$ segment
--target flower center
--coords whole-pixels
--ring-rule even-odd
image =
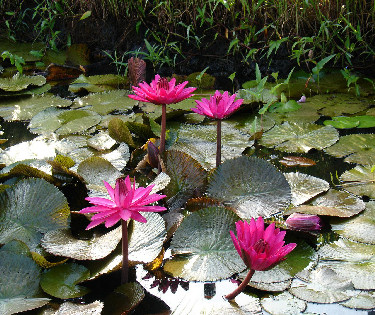
[[[216,105],[217,104],[221,101],[222,97],[222,95],[219,95],[215,97],[216,101]]]
[[[255,251],[259,254],[264,253],[268,251],[269,245],[267,242],[262,239],[259,239],[254,245],[253,247]]]
[[[158,90],[163,89],[167,91],[169,90],[169,83],[167,79],[163,77],[159,79],[157,83],[157,88]]]

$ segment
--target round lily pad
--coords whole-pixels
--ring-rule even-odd
[[[371,201],[366,204],[366,209],[361,213],[355,217],[344,221],[340,220],[332,220],[331,225],[333,231],[344,237],[354,241],[370,244],[375,244],[375,234],[373,233],[375,226],[375,201]]]
[[[216,166],[216,124],[211,125],[200,125],[196,126],[192,125],[181,125],[178,131],[178,139],[176,143],[174,143],[171,149],[182,151],[190,155],[200,163],[204,168],[209,170]],[[222,124],[222,160],[226,160],[235,157],[240,156],[245,149],[253,145],[254,141],[249,140],[249,136],[241,132],[237,129],[233,128],[226,124]]]
[[[41,111],[47,108],[52,107],[66,107],[70,106],[72,102],[66,99],[61,98],[56,96],[46,95],[35,95],[35,96],[12,99],[0,102],[0,114],[5,120],[10,121],[16,121],[29,120],[35,115]]]
[[[88,269],[81,265],[73,263],[66,263],[68,264],[59,265],[52,268],[48,270],[44,273],[40,282],[40,285],[45,292],[55,297],[63,299],[67,299],[71,298],[80,297],[88,293],[89,289],[85,287],[77,285],[88,278],[90,274]]]
[[[98,124],[101,120],[101,116],[93,111],[85,110],[65,110],[53,108],[49,108],[40,112],[32,118],[28,126],[31,132],[34,133],[41,134],[54,132],[59,135],[64,135],[83,132],[92,127]]]
[[[91,147],[99,151],[102,151],[111,149],[116,143],[114,139],[109,136],[108,132],[101,131],[90,138],[88,139],[87,144]]]
[[[339,138],[337,130],[331,126],[320,126],[315,124],[299,123],[292,123],[286,122],[281,125],[277,125],[270,130],[264,133],[262,138],[260,140],[260,144],[267,147],[271,147],[286,152],[307,152],[313,148],[320,150],[334,144]]]
[[[185,218],[175,233],[170,247],[174,256],[172,259],[165,261],[164,270],[175,277],[180,277],[187,280],[208,281],[213,281],[226,278],[245,269],[245,265],[235,249],[229,234],[229,230],[235,230],[235,223],[239,218],[232,212],[222,207],[210,207],[195,212]]]
[[[264,115],[264,119],[268,120],[266,119],[272,120],[278,124],[280,124],[284,122],[307,123],[313,123],[318,120],[320,116],[315,108],[311,107],[307,104],[303,104],[301,108],[297,111],[282,113],[274,113],[266,112]]]
[[[206,195],[219,200],[225,204],[231,206],[241,218],[246,219],[261,216],[267,217],[279,212],[290,204],[291,192],[290,187],[284,175],[280,172],[270,163],[265,160],[253,157],[243,156],[223,162],[210,178]]]
[[[350,163],[356,163],[364,165],[371,165],[371,166],[375,164],[375,134],[352,134],[346,136],[340,137],[339,141],[335,144],[329,148],[325,149],[326,153],[340,158],[345,157],[344,161]]]
[[[18,73],[11,78],[0,78],[0,90],[8,91],[9,92],[20,91],[25,89],[30,86],[40,86],[45,85],[46,81],[45,77],[39,75],[37,76],[27,76],[21,75]]]
[[[0,196],[0,243],[4,244],[14,239],[17,239],[26,243],[33,251],[39,243],[43,234],[49,231],[68,227],[70,213],[68,204],[64,195],[53,185],[42,179],[29,178],[20,181],[16,184],[5,190]]]
[[[366,244],[359,243],[344,239],[340,239],[337,241],[325,245],[318,250],[318,254],[320,257],[320,264],[330,268],[340,275],[350,280],[356,289],[371,290],[375,290],[375,276],[373,271],[375,267],[375,246]]]
[[[296,314],[296,315],[300,314],[305,310],[307,306],[306,302],[299,299],[287,292],[283,292],[277,295],[272,295],[261,299],[261,304],[264,310],[273,315],[283,315],[287,314],[291,315]]]
[[[98,315],[102,314],[103,306],[104,308],[104,303],[99,301],[94,301],[93,303],[83,304],[79,304],[70,302],[66,302],[62,303],[56,312],[49,315],[57,315],[62,314],[73,315],[77,314]]]
[[[365,166],[357,165],[356,167],[343,173],[340,177],[341,182],[344,189],[356,195],[361,196],[367,196],[370,198],[375,199],[375,173],[373,170],[373,166]]]
[[[98,93],[93,93],[81,98],[75,99],[72,108],[77,108],[86,107],[91,110],[101,115],[105,115],[110,113],[114,111],[126,111],[131,109],[135,106],[135,101],[131,99],[127,96],[129,92],[122,90],[116,90],[112,91]]]
[[[321,193],[329,189],[329,183],[322,179],[309,175],[297,172],[293,173],[288,173],[284,174],[291,188],[292,196],[292,204],[296,206],[304,203]]]
[[[340,304],[348,308],[356,309],[357,310],[362,309],[367,310],[374,309],[375,307],[375,294],[374,292],[362,291],[358,291],[356,295],[352,297],[348,300],[341,303]]]

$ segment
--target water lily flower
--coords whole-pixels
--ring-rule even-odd
[[[196,100],[197,106],[190,109],[194,112],[217,120],[217,142],[216,163],[216,167],[220,166],[221,160],[221,120],[229,116],[241,106],[244,100],[242,99],[235,100],[236,95],[229,96],[229,94],[226,90],[222,95],[218,89],[214,94],[209,100],[204,98],[200,101]]]
[[[203,115],[216,119],[223,119],[229,116],[241,106],[243,102],[243,99],[239,99],[235,101],[236,95],[229,96],[228,91],[225,91],[222,95],[218,89],[210,99],[203,98],[201,101],[197,100],[196,101],[197,104],[195,108],[191,108],[192,111],[197,113]]]
[[[129,176],[124,179],[120,178],[116,182],[115,188],[112,188],[108,183],[104,181],[104,184],[108,192],[111,199],[109,199],[98,197],[87,197],[86,200],[95,205],[93,206],[87,207],[79,211],[81,213],[97,213],[91,218],[91,222],[86,229],[90,229],[104,222],[107,228],[112,226],[121,220],[127,221],[130,218],[143,223],[148,221],[138,212],[154,212],[163,211],[167,208],[159,206],[149,206],[150,203],[153,203],[167,196],[164,195],[150,194],[150,193],[154,185],[150,185],[145,188],[143,187],[135,187],[136,183],[131,184]]]
[[[146,187],[136,187],[135,181],[131,184],[129,176],[124,179],[121,178],[116,181],[115,189],[111,185],[104,181],[104,184],[108,192],[110,199],[98,197],[88,197],[85,199],[95,206],[86,207],[78,212],[83,213],[96,213],[91,219],[91,223],[87,226],[86,230],[90,229],[104,222],[107,228],[112,226],[121,220],[122,226],[122,244],[123,258],[121,282],[125,284],[128,280],[128,245],[127,220],[132,219],[143,223],[148,222],[146,218],[142,216],[139,212],[157,212],[167,210],[163,206],[149,205],[167,196],[156,193],[150,194],[154,185],[150,185]]]
[[[160,147],[159,154],[163,153],[165,149],[166,120],[166,105],[169,104],[177,103],[183,100],[191,97],[193,92],[197,89],[194,87],[185,88],[189,81],[184,81],[183,83],[176,85],[176,80],[177,79],[173,78],[169,81],[165,78],[157,74],[150,84],[148,84],[145,82],[140,83],[138,87],[133,86],[133,89],[136,95],[128,95],[130,98],[141,101],[146,102],[150,102],[157,105],[162,105],[162,113],[161,130]],[[161,170],[160,162],[159,165],[159,174]]]
[[[286,222],[285,222],[288,227],[299,230],[308,231],[313,231],[320,230],[322,227],[322,222],[319,216],[315,215],[306,214],[298,213],[293,213],[287,218]]]
[[[250,222],[242,221],[236,222],[237,238],[232,230],[230,233],[231,237],[237,251],[246,265],[250,269],[244,280],[236,290],[224,297],[228,300],[231,300],[237,296],[246,286],[250,280],[255,270],[262,271],[270,269],[286,258],[285,256],[291,252],[296,246],[295,242],[285,245],[284,239],[286,232],[276,228],[274,223],[270,224],[265,230],[264,225],[264,221],[262,217],[259,217],[256,221],[253,217]]]

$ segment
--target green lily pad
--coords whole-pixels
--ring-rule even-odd
[[[331,222],[332,230],[338,234],[342,236],[351,240],[363,243],[371,244],[375,244],[375,236],[373,232],[375,227],[375,201],[371,201],[366,204],[366,209],[361,213],[355,217],[348,220],[342,221],[335,220]]]
[[[50,300],[49,298],[25,298],[15,297],[17,298],[7,299],[0,299],[0,313],[3,315],[19,314],[18,313],[27,311],[42,307],[43,306],[47,304]],[[13,281],[15,280],[10,280]]]
[[[317,251],[320,258],[320,264],[330,268],[340,275],[351,281],[356,289],[369,290],[375,290],[375,276],[374,272],[375,264],[375,246],[366,244],[359,243],[343,239],[339,239],[339,240],[323,246]]]
[[[39,134],[48,133],[54,132],[59,135],[64,135],[83,132],[92,127],[98,124],[101,120],[101,116],[93,111],[85,110],[65,110],[53,108],[49,108],[40,112],[32,118],[28,126],[31,132]]]
[[[235,249],[229,234],[229,230],[235,230],[235,223],[239,218],[232,212],[222,207],[210,207],[194,212],[185,218],[175,233],[171,243],[171,249],[174,257],[166,262],[164,266],[165,271],[175,277],[179,277],[187,280],[206,281],[213,281],[226,278],[245,269],[245,265]]]
[[[118,142],[123,142],[133,147],[135,146],[132,136],[128,127],[125,121],[124,121],[120,118],[114,117],[116,118],[111,119],[108,125],[108,130],[110,137],[111,137]]]
[[[290,100],[284,103],[281,102],[275,103],[274,104],[270,106],[269,110],[272,114],[272,112],[281,113],[293,112],[298,110],[303,106],[294,100]]]
[[[313,270],[310,274],[309,282],[305,283],[297,279],[293,279],[292,285],[289,292],[300,299],[308,302],[321,303],[333,303],[347,300],[351,297],[351,293],[354,289],[351,281],[346,279],[345,274],[337,273],[333,270],[327,267],[323,267]]]
[[[29,76],[19,75],[19,73],[17,73],[11,78],[0,78],[0,90],[3,90],[8,92],[12,92],[24,90],[30,86],[40,86],[45,85],[46,81],[45,77],[39,75],[37,76]]]
[[[183,152],[172,150],[168,150],[165,155],[166,173],[170,178],[170,182],[164,191],[168,198],[168,203],[172,209],[182,207],[184,203],[196,193],[203,192],[206,185],[207,178],[207,174],[200,164],[190,156]]]
[[[299,299],[287,292],[283,292],[277,295],[272,295],[261,299],[261,304],[264,310],[266,310],[269,314],[276,315],[282,315],[286,314],[293,315],[293,314],[298,315],[302,313],[306,309],[307,303]]]
[[[292,123],[286,122],[281,125],[277,125],[270,130],[264,133],[259,143],[267,147],[271,147],[286,152],[302,152],[306,153],[313,148],[320,150],[334,144],[339,138],[337,130],[331,126],[325,126],[323,127],[315,124],[297,123]]]
[[[69,217],[70,213],[68,204],[64,195],[53,185],[42,179],[35,179],[31,178],[20,181],[0,194],[0,243],[6,243],[14,239],[17,239],[24,242],[33,250],[37,247],[44,233],[57,229],[67,228],[69,224]]]
[[[109,136],[108,132],[101,131],[88,139],[87,144],[91,147],[99,151],[102,151],[111,149],[116,143],[114,139]]]
[[[47,232],[43,237],[41,245],[46,251],[56,256],[60,256],[72,258],[78,260],[94,260],[103,258],[110,254],[114,250],[121,240],[122,236],[121,227],[119,227],[103,235],[94,235],[90,240],[81,240],[76,238],[72,235],[70,230],[58,230]]]
[[[306,202],[321,193],[328,190],[330,188],[329,183],[322,179],[309,175],[297,172],[293,173],[288,173],[284,174],[291,188],[292,196],[292,203],[295,207]]]
[[[307,104],[303,104],[301,108],[296,111],[291,112],[279,113],[273,113],[267,112],[265,113],[263,118],[267,120],[267,119],[272,120],[278,124],[281,124],[285,122],[306,123],[313,123],[318,120],[320,116],[315,108],[311,107]]]
[[[120,177],[121,175],[120,171],[113,166],[110,162],[103,158],[94,156],[85,160],[79,164],[77,171],[79,175],[83,177],[88,184],[94,185],[103,186],[103,180],[113,184],[115,183],[116,179]]]
[[[127,84],[127,79],[121,76],[112,74],[108,74],[104,75],[98,75],[88,76],[81,75],[74,81],[69,85],[69,91],[74,93],[78,93],[79,91],[84,90],[92,93],[103,92],[117,89]]]
[[[28,120],[41,111],[47,108],[52,107],[66,107],[70,106],[72,102],[68,100],[55,96],[47,95],[40,95],[38,96],[33,96],[25,98],[8,100],[0,102],[0,116],[9,121]]]
[[[104,303],[104,308],[101,314],[104,315],[117,315],[128,314],[144,299],[145,295],[144,288],[137,282],[131,282],[122,285],[118,287],[110,294],[105,298]]]
[[[321,115],[333,117],[338,116],[345,114],[354,114],[362,111],[368,108],[372,103],[368,100],[354,96],[355,95],[336,93],[338,94],[319,94],[309,98],[309,106],[318,109]]]
[[[261,216],[267,217],[279,212],[290,204],[291,192],[290,187],[284,175],[280,172],[270,163],[264,160],[253,157],[242,156],[240,157],[223,162],[210,178],[207,193],[209,197],[215,198],[227,205],[231,206],[242,219]]]
[[[312,200],[311,205],[303,205],[293,208],[289,209],[284,213],[285,215],[290,214],[294,212],[304,213],[318,215],[324,215],[342,217],[350,217],[355,215],[361,212],[365,209],[365,203],[360,199],[344,191],[340,191],[332,189],[330,189],[327,193]]]
[[[80,297],[88,293],[89,289],[85,287],[77,285],[81,282],[89,278],[90,274],[89,270],[83,266],[73,263],[68,263],[66,264],[58,265],[44,272],[40,281],[40,285],[45,292],[55,297],[63,299],[67,299],[71,298]]]
[[[126,143],[121,143],[116,149],[108,153],[104,154],[100,156],[105,159],[111,163],[114,167],[120,171],[124,169],[124,168],[127,164],[130,158],[130,154],[129,147]]]
[[[375,134],[352,134],[346,136],[340,137],[339,141],[335,144],[329,148],[325,149],[326,153],[339,158],[345,157],[344,161],[348,163],[356,163],[364,165],[375,165]]]
[[[196,126],[192,125],[181,125],[178,131],[178,139],[176,143],[174,143],[171,149],[182,151],[190,155],[200,163],[205,169],[209,170],[216,166],[216,124],[212,125],[200,125]],[[226,160],[235,157],[240,156],[245,149],[253,145],[254,141],[249,140],[249,136],[241,132],[237,129],[231,127],[226,124],[222,124],[222,160]]]
[[[1,51],[8,51],[15,55],[22,57],[26,62],[31,62],[40,60],[40,57],[34,55],[29,52],[31,51],[38,51],[44,49],[45,49],[45,43],[39,42],[22,42],[18,41],[16,42],[12,40],[6,40],[2,39],[0,42]]]
[[[40,95],[46,93],[51,89],[51,85],[49,84],[45,84],[39,87],[37,86],[29,86],[27,89],[18,91],[8,91],[4,92],[0,90],[0,96],[3,97],[8,97],[8,99],[11,99],[12,97],[16,97],[34,95]]]
[[[90,94],[84,97],[76,99],[75,100],[72,108],[78,108],[85,107],[101,115],[109,114],[114,111],[127,111],[133,108],[136,102],[127,96],[129,92],[122,90],[115,90],[106,92]]]
[[[370,128],[375,127],[375,117],[373,116],[367,115],[363,115],[361,116],[354,116],[348,117],[344,116],[332,117],[332,120],[328,120],[324,121],[325,126],[326,125],[331,125],[335,127],[340,129],[357,127],[358,128]]]
[[[372,166],[365,166],[357,165],[356,167],[343,173],[340,177],[342,183],[342,187],[349,192],[359,196],[367,196],[371,198],[375,199],[375,172],[372,172]]]

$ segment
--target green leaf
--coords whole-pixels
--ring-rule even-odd
[[[55,297],[62,299],[66,299],[80,297],[88,293],[89,289],[85,287],[77,285],[79,283],[89,278],[90,274],[89,270],[83,266],[73,263],[66,263],[68,264],[59,265],[52,268],[46,271],[42,276],[40,284],[43,290],[47,293]]]
[[[185,218],[176,232],[172,240],[171,247],[172,252],[175,256],[164,264],[164,270],[176,277],[180,277],[187,280],[206,281],[212,281],[227,278],[233,274],[241,271],[246,268],[241,258],[234,247],[229,232],[231,230],[235,231],[235,222],[240,219],[232,212],[222,207],[210,207],[195,212]]]
[[[83,20],[91,16],[91,11],[87,11],[81,16],[80,20]]]
[[[35,179],[31,178],[20,181],[0,194],[0,243],[6,243],[14,239],[17,239],[26,243],[31,249],[35,249],[39,243],[43,234],[49,231],[68,227],[70,213],[68,204],[64,195],[53,185],[42,179]]]
[[[249,219],[253,217],[263,216],[267,217],[279,212],[290,204],[291,196],[291,192],[290,187],[283,174],[276,169],[273,165],[265,160],[259,158],[244,156],[229,160],[223,162],[210,178],[207,193],[208,196],[218,199],[226,205],[231,206],[242,219]]]

